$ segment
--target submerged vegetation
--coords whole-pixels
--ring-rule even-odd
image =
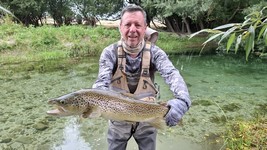
[[[207,135],[207,139],[211,138],[214,139],[215,137],[215,142],[219,142],[223,139],[223,145],[220,149],[231,150],[263,150],[267,149],[267,136],[266,138],[267,132],[267,103],[258,104],[256,110],[252,114],[253,119],[245,119],[242,117],[237,117],[229,116],[229,113],[233,113],[238,111],[238,109],[241,109],[241,105],[237,103],[232,103],[221,106],[212,100],[206,99],[194,100],[191,106],[195,106],[199,105],[203,107],[207,107],[206,109],[212,105],[216,105],[222,113],[222,115],[215,115],[210,118],[210,122],[218,124],[222,124],[226,127],[222,132],[214,135]]]
[[[262,150],[267,148],[267,136],[266,138],[267,132],[267,124],[266,119],[259,119],[261,120],[249,121],[239,121],[235,122],[228,127],[229,129],[223,137],[225,141],[226,147],[227,150],[237,149],[244,150],[249,149],[253,149]]]

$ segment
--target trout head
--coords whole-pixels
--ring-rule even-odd
[[[49,115],[62,117],[60,116],[64,116],[79,115],[80,115],[86,111],[86,108],[87,106],[84,100],[82,95],[79,93],[72,93],[65,95],[58,98],[52,99],[48,101],[48,104],[54,105],[57,107],[56,109],[47,111],[48,116]]]

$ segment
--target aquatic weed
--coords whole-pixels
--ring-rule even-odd
[[[267,136],[266,138],[267,132],[267,123],[266,118],[263,118],[263,119],[251,121],[238,121],[232,124],[228,124],[228,130],[223,137],[225,140],[225,146],[227,150],[234,149],[267,149]]]

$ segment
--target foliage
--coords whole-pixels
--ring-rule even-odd
[[[226,51],[229,52],[229,51],[234,44],[234,48],[235,54],[241,48],[245,50],[246,59],[247,61],[249,56],[253,51],[254,53],[255,42],[257,42],[261,39],[265,41],[264,45],[267,46],[267,14],[266,12],[267,6],[262,9],[263,10],[253,12],[245,17],[245,19],[243,23],[233,23],[227,24],[211,29],[204,29],[192,34],[190,38],[202,33],[205,32],[212,34],[213,34],[210,38],[203,43],[204,47],[208,42],[217,40],[219,36],[220,38],[217,44],[220,44],[226,40],[227,39],[228,39],[226,43]],[[266,55],[266,53],[264,49],[260,50],[262,51],[257,51],[257,53],[260,57]]]
[[[233,0],[235,1],[229,0],[185,0],[173,1],[155,0],[157,1],[149,0],[144,1],[136,0],[131,0],[136,3],[140,3],[146,10],[150,15],[151,13],[153,18],[157,15],[159,18],[163,18],[165,24],[168,30],[172,32],[183,33],[189,33],[203,29],[208,27],[212,27],[223,24],[236,21],[240,21],[243,16],[242,10],[250,7],[260,2],[260,0]]]
[[[27,26],[31,24],[36,26],[40,25],[39,23],[43,24],[42,20],[49,15],[55,20],[55,24],[59,26],[64,25],[70,25],[74,19],[75,15],[81,15],[85,21],[95,22],[95,17],[108,17],[116,13],[121,10],[124,5],[124,1],[120,0],[66,0],[28,0],[24,1],[16,0],[8,1],[10,0],[2,0],[0,3],[1,6],[6,6],[6,8],[12,12]],[[0,10],[4,10],[1,7]]]
[[[83,26],[64,26],[60,27],[46,26],[36,28],[31,26],[29,27],[25,27],[21,25],[15,24],[2,24],[0,27],[0,36],[1,38],[0,43],[1,63],[8,61],[35,61],[51,58],[79,57],[91,56],[95,56],[100,54],[103,49],[110,44],[116,41],[120,36],[118,31],[113,29],[108,29],[100,26],[95,28]],[[57,53],[59,55],[56,57]]]
[[[262,9],[263,7],[267,6],[267,1],[260,1],[260,2],[254,5],[253,5],[250,7],[245,8],[242,12],[245,16],[250,14],[256,11],[258,11]]]
[[[159,38],[157,42],[157,45],[169,54],[188,54],[199,53],[201,48],[201,44],[205,41],[205,37],[199,37],[192,40],[188,40],[188,37],[183,37],[177,36],[177,34],[169,32],[160,32],[159,34]],[[204,51],[205,53],[209,53],[212,51],[213,47],[209,47],[207,46]],[[166,44],[167,43],[169,44]]]
[[[179,33],[190,33],[206,28],[237,21],[243,18],[242,10],[249,10],[249,8],[254,8],[255,4],[264,3],[259,0],[184,0],[175,1],[151,0],[125,0],[127,1],[119,0],[47,0],[25,0],[27,1],[14,0],[10,1],[6,0],[2,0],[0,5],[7,7],[12,12],[26,25],[32,24],[36,26],[40,25],[39,23],[43,24],[42,20],[50,14],[58,26],[63,24],[68,25],[76,18],[79,24],[81,21],[81,17],[89,25],[96,25],[96,18],[114,19],[118,19],[119,12],[125,4],[126,2],[141,5],[146,11],[148,24],[155,18],[163,21],[169,31]]]
[[[5,8],[0,5],[0,14],[4,13],[5,14],[10,15],[11,16],[19,21],[20,21],[15,15]],[[1,13],[1,12],[2,12],[2,13]]]
[[[74,15],[71,9],[71,0],[45,0],[47,5],[48,11],[48,12],[52,17],[54,19],[57,26],[61,26],[64,22],[67,25],[69,25]]]
[[[93,26],[95,26],[95,18],[99,18],[100,17],[102,18],[109,17],[114,14],[118,12],[123,6],[123,3],[125,3],[121,0],[73,0],[72,2],[72,6],[77,12],[77,14],[81,15],[84,20],[90,23],[93,23]]]
[[[229,126],[228,125],[229,129],[223,137],[225,141],[225,144],[226,150],[237,149],[266,149],[267,147],[267,141],[266,137],[267,133],[267,125],[266,120],[263,119],[259,120],[246,122],[244,121],[239,121],[234,123]]]
[[[43,0],[28,0],[24,1],[16,0],[8,1],[10,0],[1,0],[1,5],[5,6],[6,8],[12,12],[23,24],[27,25],[27,26],[31,24],[36,25],[38,25],[38,20],[42,17],[44,13],[46,8],[45,1]]]
[[[82,25],[70,26],[66,26],[56,27],[47,25],[37,28],[32,26],[28,27],[24,27],[23,25],[15,24],[5,24],[0,25],[0,63],[12,63],[24,61],[37,61],[45,59],[54,59],[70,57],[76,57],[99,56],[99,55],[105,47],[115,42],[120,39],[120,35],[117,28],[106,28],[102,26],[90,27]],[[199,53],[199,49],[201,48],[201,43],[206,39],[202,38],[196,38],[189,41],[187,37],[180,37],[175,34],[171,33],[163,32],[159,32],[159,38],[157,45],[169,54],[188,53]]]

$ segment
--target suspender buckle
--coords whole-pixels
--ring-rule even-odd
[[[143,68],[142,76],[147,77],[149,77],[149,69],[147,68]]]

